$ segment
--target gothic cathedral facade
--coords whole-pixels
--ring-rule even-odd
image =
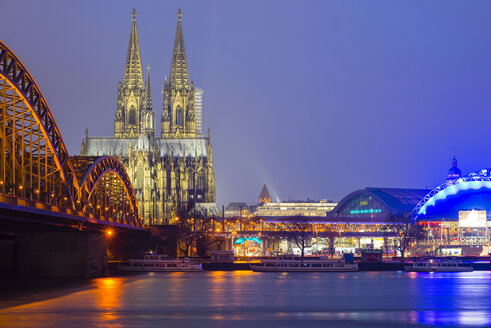
[[[130,177],[138,199],[140,215],[146,223],[154,224],[165,223],[180,209],[190,207],[212,215],[216,214],[215,193],[215,180],[211,139],[209,129],[207,136],[203,136],[201,129],[201,96],[203,91],[195,87],[189,79],[182,27],[182,13],[179,11],[169,79],[165,78],[163,90],[163,109],[160,126],[161,130],[160,137],[155,136],[155,113],[153,109],[149,69],[144,82],[136,21],[136,13],[134,9],[132,16],[132,22],[123,83],[118,83],[117,106],[114,124],[114,137],[89,137],[87,131],[82,143],[81,156],[96,156],[109,155],[117,157],[124,165]]]

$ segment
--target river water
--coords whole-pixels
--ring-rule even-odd
[[[256,273],[249,271],[215,272],[197,273],[146,273],[120,277],[99,278],[84,282],[57,284],[52,281],[48,284],[44,280],[20,282],[23,287],[5,294],[0,299],[0,327],[272,327],[420,327],[437,326],[460,327],[491,327],[491,272],[478,271],[467,273],[416,273],[394,272],[318,273]]]

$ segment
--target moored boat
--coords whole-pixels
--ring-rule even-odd
[[[450,260],[431,259],[427,260],[414,261],[412,265],[405,266],[405,270],[411,272],[469,272],[473,271],[472,265],[468,263],[464,263],[460,261]]]
[[[144,259],[130,259],[127,265],[121,265],[117,267],[122,271],[141,272],[198,272],[202,271],[202,265],[199,263],[193,263],[189,258],[179,259],[170,259],[165,255],[153,255],[149,254],[145,255]]]
[[[323,259],[298,258],[291,256],[278,256],[277,258],[271,259],[264,259],[259,263],[250,264],[250,268],[254,271],[263,272],[351,272],[358,271],[358,264],[354,263],[348,263],[344,261]]]

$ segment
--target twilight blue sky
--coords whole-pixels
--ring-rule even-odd
[[[212,130],[218,206],[233,201],[256,202],[263,184],[267,184],[273,197],[281,199],[340,199],[351,191],[369,186],[419,188],[432,187],[444,181],[454,151],[464,174],[491,165],[491,87],[491,1],[132,1],[0,1],[0,37],[22,60],[39,84],[54,114],[70,154],[78,154],[84,130],[88,127],[90,136],[112,136],[117,84],[122,79],[130,29],[132,8],[136,6],[142,61],[151,65],[153,99],[159,126],[162,109],[161,85],[169,71],[178,7],[182,7],[184,34],[190,74],[196,85],[204,90],[204,127]]]

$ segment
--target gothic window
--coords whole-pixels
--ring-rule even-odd
[[[178,167],[175,171],[175,178],[176,196],[176,201],[180,202],[181,200],[181,187],[180,182],[181,182],[180,178],[180,174],[181,172],[179,168]]]
[[[129,124],[136,124],[136,111],[133,105],[132,105],[130,109],[129,118]]]
[[[178,106],[176,110],[176,124],[178,125],[182,125],[182,120],[183,122],[182,117],[182,110],[180,106]]]
[[[166,188],[168,193],[172,192],[171,191],[171,172],[170,168],[166,170]]]
[[[198,176],[197,184],[197,188],[199,191],[203,191],[205,190],[206,182],[205,176],[204,172],[200,172]]]
[[[137,170],[136,188],[140,188],[144,189],[144,171],[142,163],[139,163],[139,165],[137,165]]]
[[[147,118],[146,122],[147,120],[146,128],[153,129],[153,124],[152,115],[149,113],[147,114]]]
[[[190,170],[188,173],[188,190],[193,191],[194,191],[195,187],[195,180],[194,173]]]

